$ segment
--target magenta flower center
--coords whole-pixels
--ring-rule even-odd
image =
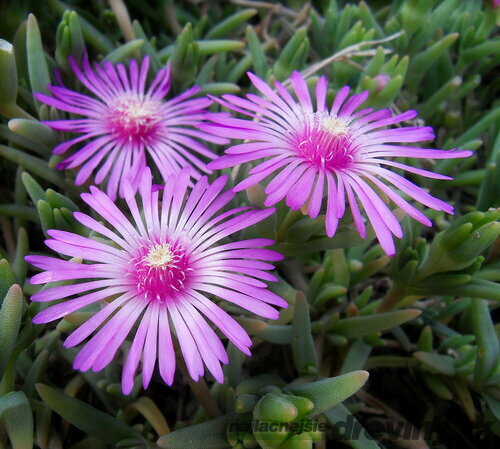
[[[149,301],[156,301],[163,303],[172,293],[181,291],[185,288],[189,275],[192,270],[189,266],[189,262],[188,257],[184,249],[177,244],[165,243],[151,243],[153,244],[141,248],[137,256],[132,259],[131,264],[131,268],[129,274],[139,292],[145,296]]]
[[[137,140],[144,141],[149,139],[154,135],[158,125],[158,104],[150,100],[131,97],[127,97],[118,99],[109,105],[109,109],[108,122],[111,132],[124,140]]]
[[[355,157],[350,131],[347,122],[341,118],[321,113],[314,113],[304,118],[302,130],[292,132],[293,145],[297,154],[310,162],[319,168],[334,171],[346,169],[350,167],[354,161]]]

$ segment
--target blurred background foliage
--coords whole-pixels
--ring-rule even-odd
[[[500,398],[499,327],[494,316],[500,300],[500,148],[498,107],[500,42],[497,28],[500,10],[493,1],[427,0],[350,2],[329,0],[272,2],[260,1],[87,0],[3,1],[0,23],[0,212],[0,448],[93,448],[119,447],[222,448],[360,448],[498,448],[500,429]],[[28,285],[25,254],[46,251],[41,243],[48,228],[85,232],[71,216],[82,205],[71,173],[54,170],[59,159],[50,150],[67,136],[59,135],[38,121],[56,118],[59,113],[35,101],[32,92],[46,92],[57,66],[66,85],[81,90],[69,71],[68,56],[80,59],[86,50],[92,60],[119,62],[150,55],[154,72],[171,61],[175,94],[196,83],[211,94],[248,92],[247,70],[269,80],[286,80],[293,70],[300,70],[312,84],[323,73],[330,82],[329,99],[345,83],[357,91],[370,89],[370,107],[420,111],[416,123],[435,127],[435,148],[473,150],[474,157],[439,161],[411,160],[412,164],[455,177],[452,181],[418,179],[419,183],[455,206],[456,216],[426,211],[435,224],[430,230],[401,216],[405,232],[394,258],[388,258],[370,235],[361,241],[345,217],[333,240],[323,237],[323,215],[314,221],[280,206],[276,215],[245,233],[245,237],[268,236],[277,240],[276,248],[289,257],[278,266],[280,282],[270,287],[290,303],[277,322],[263,322],[228,306],[254,339],[253,357],[247,358],[230,345],[225,384],[188,384],[180,373],[171,389],[157,381],[145,392],[138,386],[128,398],[120,394],[121,359],[100,373],[72,371],[71,364],[75,351],[62,348],[63,335],[87,319],[92,310],[73,314],[56,325],[34,326],[30,320],[43,305],[28,302],[36,287]],[[366,429],[360,435],[310,432],[299,437],[285,432],[272,440],[258,431],[231,432],[231,424],[269,417],[286,424],[316,417],[326,423],[351,422]],[[234,199],[238,204],[262,205],[262,192],[258,186]],[[243,173],[236,173],[232,180],[236,183]]]

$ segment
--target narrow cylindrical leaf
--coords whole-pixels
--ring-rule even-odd
[[[466,383],[465,379],[456,376],[450,380],[452,386],[458,400],[470,421],[475,422],[477,413],[470,389]]]
[[[366,382],[369,376],[368,372],[362,371],[356,371],[335,377],[323,379],[312,383],[297,385],[290,385],[286,388],[295,395],[305,397],[311,400],[315,404],[314,413],[319,414],[335,406],[357,392]]]
[[[452,45],[460,35],[457,33],[451,33],[438,41],[432,45],[427,49],[416,55],[413,59],[408,81],[411,86],[415,87],[431,65],[436,61],[438,57]]]
[[[477,210],[486,210],[492,207],[498,207],[500,204],[500,195],[497,194],[500,190],[500,153],[499,151],[495,162],[488,165],[481,181],[481,185],[476,204]]]
[[[497,282],[492,282],[487,280],[477,279],[473,278],[470,282],[457,286],[447,286],[449,285],[440,286],[436,285],[433,289],[433,295],[442,295],[447,296],[451,295],[456,296],[469,296],[475,298],[481,298],[496,301],[500,301],[500,290]],[[420,289],[416,287],[411,287],[408,292],[415,295],[426,295],[430,292],[424,289]]]
[[[42,449],[49,449],[49,442],[51,427],[52,410],[45,406],[46,407],[40,407],[35,413],[35,418],[36,440],[37,445]]]
[[[252,57],[252,62],[255,74],[260,77],[264,78],[268,70],[267,62],[261,44],[252,26],[248,26],[246,30],[246,36],[248,43],[249,50]]]
[[[295,304],[295,312],[292,321],[292,353],[296,369],[302,374],[307,374],[312,369],[317,370],[318,361],[314,341],[312,337],[311,328],[309,308],[306,297],[302,293],[298,293]]]
[[[130,409],[134,409],[142,415],[148,421],[159,436],[169,433],[170,429],[166,420],[164,416],[158,407],[153,400],[147,397],[143,396],[129,406]]]
[[[431,326],[425,326],[422,330],[420,334],[420,336],[417,343],[417,347],[419,351],[428,352],[432,352],[433,348],[433,335]]]
[[[328,302],[345,294],[348,291],[345,287],[329,283],[323,286],[320,290],[316,297],[314,302],[314,306],[318,307]]]
[[[85,51],[85,43],[83,37],[82,30],[79,19],[78,15],[75,11],[71,11],[69,15],[69,27],[71,38],[71,55],[78,60],[79,60]]]
[[[111,51],[114,47],[110,39],[87,21],[79,15],[78,17],[83,35],[85,40],[98,51],[105,54]],[[66,11],[72,9],[66,4],[59,0],[47,0],[48,5],[59,14],[62,14]]]
[[[379,74],[382,67],[384,63],[385,58],[384,47],[378,46],[375,55],[366,67],[365,72],[369,77],[373,77]]]
[[[20,328],[24,302],[23,294],[20,285],[14,284],[8,290],[3,301],[0,311],[0,379],[1,379],[8,363],[10,357],[15,347]]]
[[[47,156],[50,155],[52,149],[59,143],[59,139],[54,131],[47,126],[35,120],[19,119],[11,119],[8,124],[10,130],[37,143],[42,145],[45,147]]]
[[[480,299],[474,298],[471,303],[471,317],[478,347],[474,375],[474,380],[477,386],[481,388],[488,377],[492,372],[499,360],[500,350],[498,337],[496,333],[494,324],[491,317],[487,302]]]
[[[42,43],[41,36],[37,21],[34,15],[30,14],[28,18],[27,27],[27,41],[26,45],[27,49],[27,54],[28,68],[31,88],[33,93],[43,93],[50,94],[48,87],[50,83],[50,76],[48,66],[46,61]],[[41,104],[36,99],[35,101],[40,109]]]
[[[70,55],[71,49],[71,36],[70,31],[68,26],[65,22],[61,22],[57,30],[56,37],[56,42],[55,57],[58,64],[67,71],[69,70],[68,56]]]
[[[455,373],[455,369],[454,360],[452,357],[434,353],[420,352],[416,352],[412,355],[418,360],[426,367],[432,371],[450,376],[453,376]]]
[[[335,284],[342,286],[347,287],[349,286],[350,276],[349,270],[345,253],[344,249],[336,249],[332,251],[333,267],[334,280]]]
[[[48,238],[47,230],[52,229],[56,229],[56,225],[53,211],[54,211],[47,201],[41,200],[37,203],[37,208],[40,220],[40,223],[45,234]]]
[[[325,275],[325,269],[323,268],[319,268],[313,275],[310,282],[309,283],[309,287],[307,293],[307,297],[309,301],[313,301],[315,300],[319,290],[321,287],[323,283],[323,279]]]
[[[391,312],[381,313],[371,315],[346,318],[339,320],[331,330],[348,338],[354,338],[372,334],[378,332],[383,332],[400,325],[415,318],[421,314],[421,311],[414,309],[408,309]]]
[[[35,174],[60,187],[65,188],[65,183],[59,174],[49,168],[46,162],[39,158],[27,154],[19,150],[2,145],[0,145],[0,155],[9,160],[19,165],[21,165]]]
[[[455,146],[462,146],[467,143],[477,138],[488,128],[493,124],[498,122],[500,118],[500,108],[494,108],[487,113],[482,115],[480,119],[471,127],[455,142]]]
[[[339,374],[344,374],[364,368],[366,362],[372,351],[372,346],[366,344],[362,338],[359,338],[351,344],[349,348],[346,356],[343,363]]]
[[[27,264],[24,259],[27,254],[29,249],[28,234],[24,228],[19,228],[17,239],[16,251],[12,267],[14,273],[17,281],[22,286],[26,278],[27,272]]]
[[[286,241],[292,243],[299,243],[308,241],[312,236],[317,234],[324,230],[324,218],[320,216],[317,220],[312,220],[308,217],[300,219],[289,227],[286,233]]]
[[[18,391],[10,393],[0,398],[0,420],[3,424],[11,443],[12,449],[33,449],[33,435],[34,431],[32,411],[29,401],[23,392]]]
[[[286,78],[291,71],[295,67],[291,64],[293,59],[299,52],[301,47],[307,40],[307,31],[305,28],[301,28],[296,31],[292,37],[287,43],[283,49],[280,55],[278,60],[274,66],[274,72],[277,78],[281,80],[281,79]]]
[[[43,349],[38,355],[34,361],[25,379],[24,388],[26,395],[30,398],[37,398],[36,389],[36,384],[41,381],[43,377],[48,363],[49,352],[47,349]]]
[[[221,38],[229,34],[229,32],[239,27],[246,22],[251,18],[256,15],[258,11],[252,8],[253,9],[246,9],[238,12],[230,16],[215,26],[206,34],[205,39],[216,39]]]
[[[14,52],[14,48],[12,44],[0,38],[0,75],[1,79],[0,86],[0,104],[13,104],[16,102],[18,87],[18,81],[16,63]]]
[[[225,449],[229,446],[226,436],[226,430],[228,425],[235,415],[225,415],[200,424],[193,425],[164,435],[157,441],[159,447],[171,449],[185,449],[189,447],[204,449]]]
[[[449,389],[444,383],[439,376],[434,374],[422,372],[422,376],[424,381],[429,389],[440,398],[446,400],[453,400],[453,395]]]
[[[40,186],[29,173],[23,171],[22,178],[23,184],[30,197],[32,201],[36,206],[39,200],[44,200],[46,199],[44,190]]]
[[[126,61],[128,57],[143,46],[144,42],[142,39],[136,39],[122,45],[106,55],[105,60],[106,60],[114,64]]]
[[[240,87],[237,84],[224,82],[216,82],[212,83],[205,83],[200,91],[200,94],[208,94],[215,95],[219,96],[220,95],[232,93],[236,93],[240,91]]]
[[[288,325],[279,325],[269,324],[266,329],[262,331],[255,335],[258,338],[271,343],[276,344],[282,344],[286,345],[291,344],[293,335],[292,326]]]
[[[2,305],[5,297],[8,291],[15,282],[15,276],[11,266],[6,259],[1,259],[0,262],[0,308]]]
[[[254,335],[258,334],[268,328],[268,324],[266,322],[255,318],[241,317],[236,317],[236,319],[242,326],[249,335]]]
[[[277,245],[275,249],[282,254],[289,257],[331,249],[342,248],[349,248],[364,243],[373,239],[374,238],[374,234],[371,228],[367,231],[367,237],[364,239],[361,238],[358,232],[354,230],[337,232],[332,238],[326,237],[303,243],[293,243],[283,242]]]
[[[138,39],[143,39],[144,43],[141,49],[141,54],[150,56],[151,67],[156,74],[161,67],[161,63],[156,50],[148,38],[141,25],[136,19],[132,23],[134,33]]]
[[[363,308],[368,304],[370,299],[371,299],[373,292],[373,286],[368,286],[360,293],[354,301],[354,302],[358,308],[362,311]]]
[[[461,77],[456,76],[446,83],[439,89],[424,103],[420,109],[420,114],[426,119],[433,116],[434,113],[439,110],[438,108],[440,104],[449,99],[452,94],[459,88],[462,83]]]
[[[75,203],[60,193],[56,192],[52,189],[47,189],[46,194],[46,199],[52,208],[64,208],[68,209],[73,212],[79,210]]]
[[[137,433],[124,423],[115,418],[92,407],[84,402],[66,395],[61,391],[47,385],[37,383],[36,388],[38,393],[44,402],[53,410],[74,426],[90,435],[110,444],[115,444],[124,439],[140,437]]]

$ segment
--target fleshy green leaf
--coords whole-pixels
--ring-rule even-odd
[[[13,449],[32,449],[33,445],[33,436],[34,430],[32,413],[29,401],[23,392],[19,391],[10,393],[0,398],[0,421],[2,421]]]
[[[27,27],[27,54],[29,75],[31,87],[34,93],[43,93],[50,94],[48,87],[50,83],[50,76],[43,48],[40,31],[38,25],[36,17],[31,13],[28,18]],[[41,104],[36,99],[35,101],[39,108]]]
[[[342,319],[337,322],[331,330],[336,333],[341,334],[348,338],[354,338],[372,334],[378,332],[383,332],[400,325],[415,318],[420,315],[421,311],[414,309],[407,309],[398,311],[382,313],[364,316],[360,316]]]
[[[226,449],[229,445],[226,436],[226,432],[227,426],[232,419],[234,419],[234,415],[225,415],[200,424],[194,425],[164,435],[156,442],[161,448],[175,449],[197,448],[202,449]]]
[[[19,285],[13,284],[9,289],[3,301],[0,311],[0,379],[2,378],[10,356],[15,347],[20,328],[23,311],[24,300],[22,291]]]
[[[124,439],[140,437],[137,433],[123,422],[107,414],[96,409],[82,401],[71,397],[52,387],[42,384],[37,384],[36,389],[43,401],[53,410],[74,426],[93,437],[97,438],[104,442],[111,444],[115,444]]]
[[[499,360],[500,350],[499,342],[490,313],[487,302],[483,300],[474,298],[471,303],[470,309],[474,332],[476,336],[477,346],[478,347],[474,375],[474,382],[481,388],[485,381],[492,372]]]
[[[320,414],[340,403],[357,392],[366,382],[369,376],[368,372],[360,370],[345,374],[340,376],[323,379],[312,383],[292,385],[287,386],[287,390],[295,395],[305,397],[311,400],[315,404],[314,414]]]
[[[316,371],[318,362],[314,343],[311,332],[311,328],[309,308],[306,297],[301,292],[296,296],[295,307],[295,312],[292,321],[292,340],[291,344],[294,361],[296,369],[302,374],[307,374],[312,369]]]

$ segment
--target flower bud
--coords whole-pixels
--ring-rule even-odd
[[[375,88],[377,91],[381,91],[387,84],[390,80],[391,79],[389,75],[385,74],[378,74],[378,75],[374,77],[374,79],[376,82]]]

